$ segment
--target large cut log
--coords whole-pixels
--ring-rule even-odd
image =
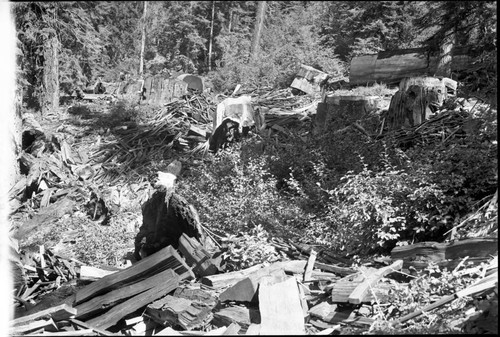
[[[88,321],[87,323],[100,329],[106,329],[114,325],[122,318],[128,314],[133,312],[164,296],[176,289],[179,284],[179,276],[172,270],[167,270],[163,282],[161,282],[154,287],[129,299],[128,300],[113,307],[105,313]]]
[[[486,258],[491,255],[494,255],[498,250],[498,238],[472,238],[451,243],[423,242],[411,245],[395,247],[391,252],[391,259],[402,259],[407,266],[411,265],[417,268],[422,266],[426,266],[429,262],[441,263],[450,260],[454,260],[461,259],[467,256],[471,258]]]
[[[265,334],[274,335],[278,334],[283,335],[290,335],[305,334],[303,311],[301,305],[300,297],[296,279],[291,276],[287,281],[272,284],[268,282],[266,278],[261,281],[259,292],[259,309],[261,317],[261,325],[260,334]]]
[[[182,254],[185,258],[188,265],[189,265],[193,268],[193,272],[198,276],[207,276],[211,275],[216,274],[219,270],[215,263],[212,261],[211,256],[197,240],[183,233],[179,240],[179,249]]]
[[[88,319],[88,318],[96,315],[125,300],[150,289],[162,282],[170,275],[170,269],[169,269],[138,282],[113,290],[100,296],[95,297],[90,300],[76,306],[77,312],[76,318],[81,319]]]
[[[353,57],[350,64],[349,80],[350,84],[363,85],[376,83],[398,84],[404,77],[434,76],[437,70],[438,60],[438,55],[433,55],[428,52],[426,48],[415,48],[408,49],[378,52],[378,54],[364,55]],[[479,52],[468,47],[453,48],[452,53],[451,70],[458,71],[468,69],[472,64],[473,56]]]
[[[94,297],[115,289],[125,286],[154,275],[168,269],[173,269],[179,275],[181,279],[188,278],[194,278],[194,276],[180,255],[170,245],[147,258],[140,261],[128,268],[107,276],[81,289],[76,294],[75,304],[77,305]]]

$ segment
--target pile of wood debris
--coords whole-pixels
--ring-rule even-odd
[[[252,335],[265,334],[333,334],[355,327],[366,330],[380,322],[376,308],[388,304],[391,290],[395,285],[404,286],[400,278],[414,268],[421,269],[431,261],[467,274],[472,269],[481,271],[476,283],[451,295],[438,298],[427,306],[385,322],[391,326],[399,326],[416,317],[464,296],[477,296],[496,291],[498,282],[498,265],[497,256],[497,238],[479,238],[444,244],[429,242],[394,249],[390,260],[380,261],[376,264],[353,267],[345,258],[337,257],[321,247],[275,242],[275,247],[295,259],[255,265],[247,269],[223,273],[217,260],[195,239],[183,234],[179,240],[179,249],[168,246],[124,269],[104,270],[79,265],[78,261],[68,261],[43,248],[29,260],[23,259],[17,263],[25,270],[29,282],[17,289],[18,317],[12,322],[10,333],[16,335],[51,335],[55,336],[78,335],[184,335],[188,336],[242,334]],[[26,306],[26,301],[35,297],[42,299],[35,307]],[[40,295],[56,288],[55,294]],[[68,287],[61,286],[61,282],[72,285]]]

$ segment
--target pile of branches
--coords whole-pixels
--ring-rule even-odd
[[[467,137],[468,131],[465,126],[467,121],[472,119],[469,112],[463,108],[458,110],[444,110],[419,125],[409,128],[400,129],[388,132],[384,137],[391,139],[397,147],[403,148],[407,148],[418,145],[423,146],[433,144],[443,145],[452,140]]]
[[[192,126],[200,127],[205,132],[212,132],[212,117],[216,110],[217,104],[223,97],[215,99],[203,94],[195,94],[169,103],[154,112],[152,118],[140,125],[136,124],[116,129],[115,133],[115,139],[103,144],[100,149],[91,154],[96,164],[101,164],[101,168],[95,177],[100,181],[114,182],[122,177],[126,171],[130,176],[131,170],[138,171],[146,166],[152,161],[171,157],[170,152],[174,149],[180,152],[191,153],[193,149],[204,145],[209,135],[193,137],[188,135]],[[251,92],[253,106],[257,109],[263,109],[269,127],[275,124],[288,123],[292,120],[301,120],[307,116],[307,111],[314,110],[318,101],[308,95],[298,96],[293,95],[290,89],[275,90],[267,91],[261,89]]]

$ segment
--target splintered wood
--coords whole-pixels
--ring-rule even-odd
[[[192,273],[180,255],[170,246],[168,246],[147,258],[140,261],[131,267],[110,275],[106,276],[82,289],[76,295],[75,304],[79,304],[93,297],[132,283],[167,269],[173,269],[180,277],[185,278],[193,277]]]
[[[290,278],[282,282],[273,283],[274,279],[265,277],[260,283],[259,296],[259,308],[261,316],[261,321],[260,334],[275,335],[299,335],[305,333],[303,313],[296,278]]]

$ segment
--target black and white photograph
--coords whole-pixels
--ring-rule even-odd
[[[498,334],[498,220],[497,1],[211,1],[0,1],[0,149],[0,271],[0,336],[134,336]]]

